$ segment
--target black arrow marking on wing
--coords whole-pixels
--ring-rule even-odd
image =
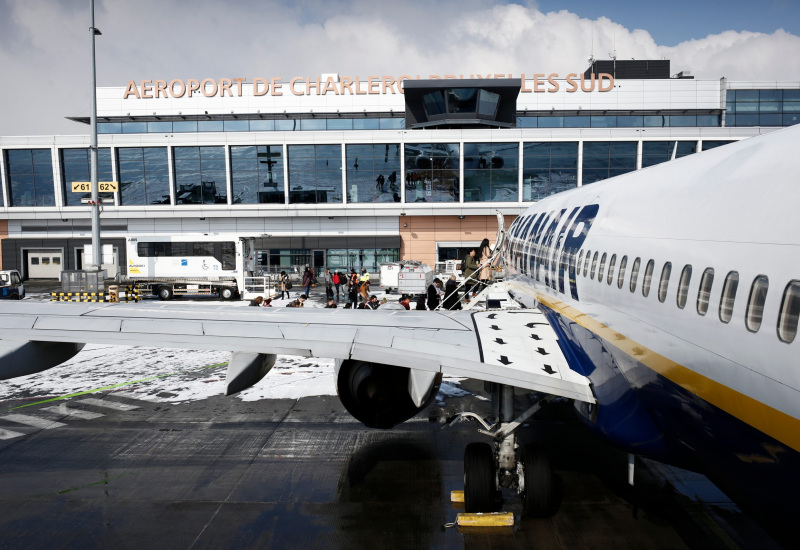
[[[557,372],[549,365],[544,365],[544,368],[541,370],[543,370],[548,374],[554,374]]]
[[[491,327],[490,328],[494,330],[502,330],[496,325],[491,325]]]
[[[538,353],[542,355],[547,355],[549,354],[544,348],[540,347],[537,350]]]
[[[525,326],[529,328],[534,328],[535,325],[546,325],[549,323],[534,322],[530,322],[531,323],[527,323]]]
[[[501,355],[499,360],[502,364],[507,365],[512,363],[513,362],[509,361],[507,357],[503,355]]]
[[[489,315],[488,314],[487,318],[493,320],[495,319],[497,315],[496,313],[493,313]]]
[[[532,333],[531,338],[538,341],[542,339],[537,335]]]
[[[497,338],[496,337],[495,342],[502,345],[507,344],[501,338]]]

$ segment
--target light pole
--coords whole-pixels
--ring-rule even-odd
[[[90,32],[91,36],[91,58],[92,62],[91,81],[91,118],[90,122],[91,128],[90,160],[91,164],[90,172],[91,184],[92,234],[92,262],[98,271],[101,267],[102,263],[101,259],[100,238],[99,204],[97,157],[97,119],[96,96],[96,75],[95,52],[95,36],[103,34],[95,27],[94,6],[94,0],[90,0],[91,22]]]

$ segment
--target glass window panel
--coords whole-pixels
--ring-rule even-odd
[[[477,110],[477,98],[479,89],[475,88],[454,88],[445,90],[445,94],[447,105],[447,109],[449,113],[475,113]]]
[[[688,295],[688,288],[691,280],[692,270],[692,266],[687,264],[682,270],[677,294],[677,305],[681,310],[685,307]]]
[[[544,116],[540,117],[539,116],[538,125],[539,128],[559,128],[564,127],[564,116]]]
[[[746,101],[758,101],[759,94],[759,90],[735,90],[736,102]]]
[[[405,119],[393,117],[393,118],[379,118],[379,128],[382,130],[401,129],[405,129]]]
[[[783,113],[796,113],[800,112],[800,102],[783,102]]]
[[[777,113],[781,111],[782,106],[780,102],[773,102],[769,103],[759,103],[759,113]]]
[[[750,113],[754,113],[758,112],[759,108],[759,103],[736,103],[736,114]]]
[[[780,102],[783,98],[783,91],[779,89],[770,89],[768,90],[759,90],[759,100],[761,103],[770,102]]]
[[[620,263],[620,268],[619,270],[617,286],[621,289],[623,285],[624,281],[625,273],[627,265],[627,256],[623,256]]]
[[[638,256],[634,261],[631,271],[630,287],[630,292],[635,292],[638,280],[638,276],[640,267],[641,260]]]
[[[47,149],[6,150],[6,172],[9,182],[9,190],[10,206],[55,206],[55,194],[52,168],[51,151]]]
[[[605,128],[617,126],[617,116],[591,116],[591,127],[601,127]]]
[[[731,143],[733,141],[703,141],[702,146],[702,150],[705,151]]]
[[[499,94],[485,90],[480,90],[478,109],[478,114],[494,118],[496,113],[499,102]]]
[[[147,133],[172,133],[172,122],[167,122],[163,121],[161,122],[147,122]]]
[[[338,119],[326,119],[326,126],[327,130],[353,130],[353,120],[348,118],[341,119],[337,118]]]
[[[662,115],[651,115],[643,117],[644,127],[670,127],[670,120],[668,116]]]
[[[227,204],[227,199],[225,170],[224,147],[218,146],[211,147],[174,147],[174,162],[176,185],[175,195],[177,204]]]
[[[400,174],[401,150],[399,144],[367,144],[363,145],[346,145],[347,185],[347,201],[351,203],[366,202],[400,202],[401,190],[401,178]]]
[[[798,321],[800,318],[800,281],[791,281],[784,291],[778,321],[778,335],[780,340],[787,343],[791,343],[795,338],[797,333]]]
[[[558,192],[577,187],[577,142],[533,142],[523,144],[523,178],[522,187],[523,201],[531,201],[540,199]],[[552,151],[552,159],[549,157]]]
[[[422,144],[406,144],[405,148],[406,184],[406,202],[459,202],[459,143],[424,143]]]
[[[611,258],[609,264],[609,268],[607,282],[608,285],[611,285],[614,277],[614,273],[616,261],[616,254],[614,254]]]
[[[122,132],[121,127],[121,123],[97,123],[97,130],[98,134],[118,134]]]
[[[726,117],[726,123],[725,121],[726,126],[730,127],[737,126],[736,120],[736,116],[734,115],[728,114]]]
[[[285,204],[283,178],[282,145],[260,145],[258,146],[234,146],[230,147],[233,191],[232,204]]]
[[[587,251],[585,258],[585,260],[583,266],[583,276],[586,277],[588,276],[589,267],[590,265],[590,261],[591,251]]]
[[[326,119],[300,119],[300,130],[307,131],[315,131],[326,130]]]
[[[277,131],[294,131],[299,129],[298,120],[294,119],[275,119],[274,122],[274,129]]]
[[[723,287],[719,309],[719,318],[724,323],[729,323],[732,317],[736,292],[737,292],[739,279],[738,272],[732,271],[726,277]]]
[[[800,89],[784,89],[783,92],[783,98],[784,102],[789,101],[796,101],[800,102]]]
[[[243,132],[250,131],[249,120],[227,120],[223,122],[223,130],[226,132]]]
[[[800,122],[800,114],[796,114],[792,115],[785,114],[784,116],[783,114],[783,125],[786,126],[797,124]]]
[[[220,132],[224,131],[224,121],[206,120],[201,120],[197,121],[198,127],[198,132]]]
[[[617,116],[617,125],[620,127],[641,127],[644,125],[643,116]]]
[[[61,149],[62,175],[64,202],[65,206],[77,206],[82,204],[81,199],[91,199],[91,192],[81,193],[72,193],[72,183],[78,181],[87,182],[91,181],[91,163],[88,149]],[[98,150],[98,181],[113,181],[110,151],[109,147]],[[100,193],[99,197],[105,202],[114,205],[114,193]]]
[[[578,142],[553,142],[550,144],[550,152],[553,157],[561,156],[564,157],[572,157],[577,158],[578,150]]]
[[[582,184],[584,185],[603,180],[608,178],[608,170],[584,169],[582,176]]]
[[[380,129],[380,123],[378,119],[372,118],[366,118],[362,119],[353,119],[353,130],[376,130]]]
[[[568,128],[572,128],[589,127],[591,123],[590,117],[584,116],[564,116],[564,127]]]
[[[645,272],[643,276],[643,280],[642,293],[644,297],[648,297],[651,287],[652,277],[654,270],[654,260],[649,260],[646,265]]]
[[[716,127],[720,126],[720,117],[717,115],[697,115],[697,127]]]
[[[768,289],[768,278],[764,275],[760,275],[752,282],[750,293],[748,300],[747,310],[745,320],[746,328],[752,332],[757,332],[761,326],[763,315],[763,311]]]
[[[342,188],[341,156],[341,145],[289,145],[289,203],[303,203],[307,204],[326,203],[341,203],[343,199]]]
[[[124,134],[143,133],[147,133],[147,123],[143,122],[121,122],[122,128],[122,133]]]
[[[173,132],[177,133],[181,133],[198,132],[198,126],[197,121],[173,121]]]
[[[670,118],[670,127],[693,127],[697,126],[697,121],[695,115],[672,115]]]
[[[750,115],[736,114],[735,125],[738,126],[759,126],[759,115],[755,114],[754,115]]]
[[[256,120],[249,120],[249,127],[250,131],[273,131],[275,128],[275,120],[265,120],[260,119]]]
[[[783,123],[783,116],[780,114],[761,114],[759,117],[759,126],[781,126]]]
[[[601,142],[585,141],[583,144],[583,153],[584,157],[590,156],[591,157],[598,157],[596,156],[608,157],[609,153],[609,142]]]
[[[607,253],[603,253],[600,261],[597,278],[598,282],[602,282],[604,277],[604,273],[607,255]]]
[[[522,128],[534,128],[538,127],[538,117],[520,116],[522,117],[517,117],[517,127]]]
[[[714,275],[714,270],[710,268],[705,269],[701,279],[698,291],[697,306],[697,311],[699,315],[706,315],[708,309],[711,290],[713,285]]]
[[[737,103],[727,103],[726,108],[726,112],[729,114],[735,113],[736,109]]]
[[[428,117],[429,118],[438,115],[442,115],[446,113],[445,99],[442,90],[439,90],[423,95],[423,106]]]
[[[598,257],[599,253],[596,251],[593,257],[591,266],[590,279],[594,279],[595,275]]]

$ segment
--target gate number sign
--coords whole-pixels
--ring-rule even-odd
[[[77,193],[82,193],[91,192],[91,182],[72,182],[72,192]],[[118,192],[118,182],[98,182],[98,192]]]

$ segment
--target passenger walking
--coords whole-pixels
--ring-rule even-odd
[[[396,184],[397,176],[396,171],[393,171],[391,175],[388,177],[389,185],[389,189],[394,192],[397,188]]]
[[[281,295],[280,299],[284,299],[284,294],[286,295],[286,299],[290,298],[289,290],[291,289],[291,284],[288,276],[285,271],[281,271],[280,278],[280,283]]]
[[[332,281],[335,287],[336,293],[336,300],[338,301],[340,298],[340,286],[342,283],[342,277],[339,272],[340,271],[336,271],[333,275],[332,277]]]
[[[476,284],[476,272],[479,266],[476,257],[477,252],[473,248],[464,259],[465,267],[463,274],[465,281],[465,294],[467,302],[469,301],[469,294],[470,292]]]
[[[350,277],[348,283],[348,304],[349,302],[353,308],[358,304],[358,295],[359,279],[358,275],[355,270],[356,269],[351,269]]]
[[[458,285],[455,275],[451,275],[445,284],[443,308],[449,311],[462,309],[457,290]]]
[[[379,174],[379,175],[376,179],[376,188],[379,192],[383,193],[384,191],[384,187],[385,179],[383,175],[384,174]]]
[[[441,279],[435,278],[432,283],[427,290],[426,303],[428,310],[435,310],[439,306],[440,302],[440,291],[442,287]]]
[[[492,278],[491,269],[489,262],[492,256],[492,251],[487,237],[481,243],[477,254],[481,265],[482,266],[477,276],[481,284],[481,290],[489,285],[491,278]],[[473,297],[475,294],[473,291]]]
[[[329,268],[326,268],[324,276],[324,280],[326,291],[326,299],[333,299],[333,276]]]
[[[310,296],[310,290],[313,280],[313,274],[309,267],[306,266],[303,274],[302,283],[303,288],[304,287],[306,296]]]
[[[369,300],[370,280],[370,275],[366,268],[362,267],[361,274],[359,281],[359,291],[362,296],[365,303]]]

